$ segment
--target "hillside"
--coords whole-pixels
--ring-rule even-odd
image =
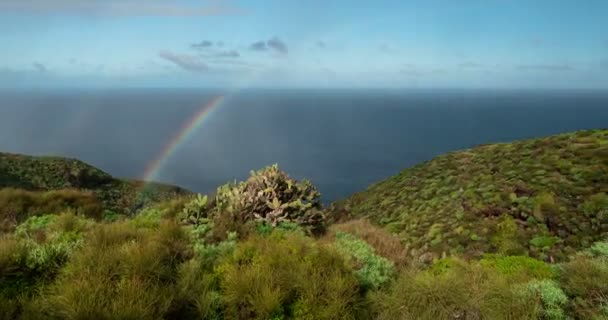
[[[59,157],[40,157],[6,153],[0,153],[0,188],[12,188],[33,191],[42,191],[70,189],[92,192],[103,204],[104,209],[123,214],[133,214],[148,203],[167,200],[177,195],[191,193],[179,187],[155,183],[145,183],[141,181],[118,179],[103,171],[79,160]]]
[[[608,129],[578,132],[516,142],[485,145],[444,155],[401,172],[397,175],[371,186],[366,190],[332,205],[330,212],[337,219],[365,217],[397,234],[409,250],[409,256],[425,260],[445,254],[464,254],[468,256],[479,256],[484,253],[497,251],[512,254],[529,254],[546,260],[563,259],[566,255],[605,237],[608,230]]]
[[[446,155],[412,168],[323,211],[319,193],[311,182],[292,179],[276,165],[252,172],[248,179],[219,186],[214,195],[196,195],[161,201],[186,192],[176,187],[153,185],[148,190],[139,182],[122,181],[77,160],[1,154],[0,169],[0,319],[418,319],[607,319],[608,311],[608,241],[598,241],[607,230],[608,130],[595,130],[507,144],[489,145]],[[130,215],[107,214],[108,207],[116,210]]]

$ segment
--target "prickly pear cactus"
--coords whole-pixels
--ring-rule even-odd
[[[207,205],[208,201],[208,197],[198,194],[189,202],[185,205],[181,213],[180,217],[183,223],[199,225],[208,222],[209,214],[210,211]]]
[[[320,194],[308,180],[298,181],[292,179],[275,165],[256,171],[252,171],[250,177],[245,181],[238,184],[229,184],[219,188],[216,197],[216,209],[240,214],[242,220],[255,220],[275,226],[283,222],[291,222],[315,228],[322,226],[325,218],[321,212]]]

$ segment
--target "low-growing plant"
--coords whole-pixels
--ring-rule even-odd
[[[56,282],[44,289],[34,306],[42,316],[49,317],[73,319],[92,318],[103,319],[110,315],[115,318],[144,319],[161,319],[170,309],[173,298],[173,286],[179,265],[188,259],[188,237],[178,225],[168,222],[160,224],[158,230],[138,229],[130,223],[120,223],[105,225],[98,225],[91,233],[85,244],[70,260],[63,270]]]
[[[376,254],[373,248],[364,241],[348,233],[338,232],[336,235],[335,246],[338,251],[344,255],[346,259],[352,263],[356,271],[355,272],[359,279],[362,287],[367,288],[378,288],[389,281],[395,273],[395,267],[393,262]]]
[[[575,316],[581,319],[592,319],[602,314],[601,305],[606,302],[605,300],[608,295],[608,261],[602,258],[593,258],[586,255],[578,255],[570,261],[562,265],[559,280],[561,286],[572,302],[572,308]]]
[[[563,309],[568,301],[567,297],[556,282],[548,279],[543,280],[533,280],[527,284],[526,289],[534,295],[539,296],[542,303],[542,313],[544,319],[553,320],[559,320],[567,318]]]
[[[356,278],[340,254],[327,247],[316,244],[313,240],[298,233],[276,231],[265,237],[254,236],[245,242],[239,244],[232,255],[224,258],[217,268],[222,294],[222,300],[227,318],[254,319],[286,318],[295,317],[299,319],[352,319],[360,301],[359,291]]]
[[[337,232],[349,233],[361,239],[374,248],[375,253],[392,261],[399,268],[406,266],[409,262],[407,250],[397,235],[392,234],[385,229],[375,225],[365,219],[357,219],[350,221],[333,225],[329,228],[325,237],[331,241],[334,239]]]
[[[517,277],[521,279],[548,279],[556,276],[556,272],[554,268],[542,261],[526,256],[504,256],[488,254],[479,262],[486,267],[495,269],[501,273],[509,277]]]
[[[448,264],[433,270],[423,271],[412,269],[407,269],[403,271],[395,282],[386,290],[373,292],[371,296],[376,319],[516,319],[537,319],[540,314],[540,302],[536,300],[511,283],[508,278],[495,271],[476,264],[470,264],[457,259],[450,259]]]

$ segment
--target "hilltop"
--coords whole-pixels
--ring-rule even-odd
[[[484,145],[475,148],[449,153],[413,167],[332,205],[330,211],[336,219],[367,218],[396,234],[408,248],[410,256],[424,260],[447,254],[463,254],[476,257],[489,252],[500,252],[512,254],[528,254],[543,259],[563,259],[566,255],[605,237],[608,230],[608,129],[577,132],[515,142]]]
[[[157,183],[146,183],[142,181],[122,179],[116,178],[105,172],[80,160],[60,157],[43,157],[6,153],[0,153],[0,188],[10,188],[38,192],[67,189],[72,189],[91,193],[103,204],[103,209],[122,214],[133,214],[148,204],[161,201],[168,200],[178,195],[190,194],[190,192],[180,187]]]

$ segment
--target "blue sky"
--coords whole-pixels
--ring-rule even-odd
[[[0,0],[0,87],[220,87],[224,88],[267,87],[444,88],[608,88],[608,1],[530,0],[406,0],[397,1],[264,0],[214,0]]]

